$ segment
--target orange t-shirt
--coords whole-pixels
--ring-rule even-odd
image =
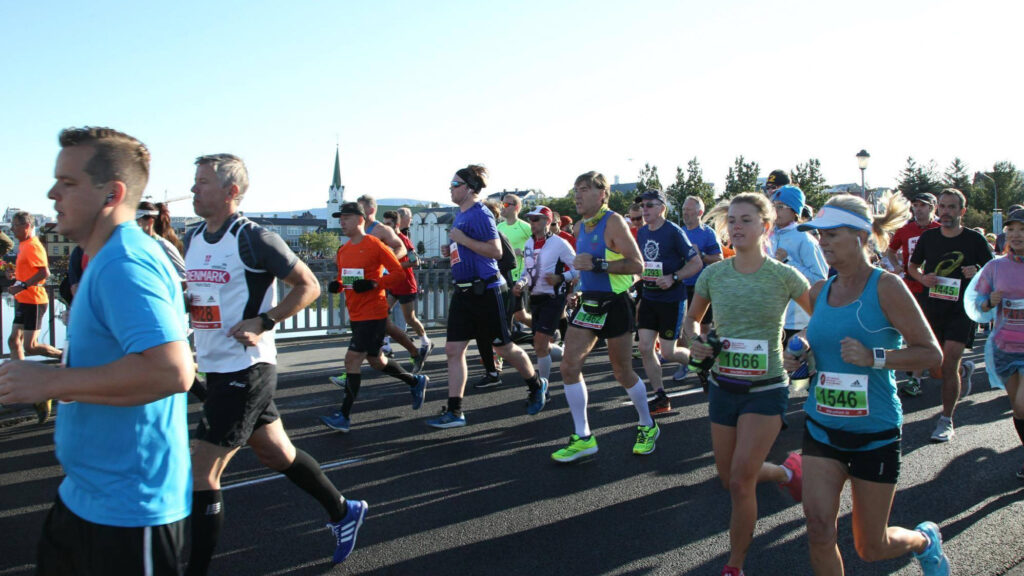
[[[388,310],[385,289],[392,289],[403,283],[405,279],[404,270],[392,251],[375,237],[366,235],[357,243],[350,241],[339,248],[336,257],[338,272],[338,279],[343,285],[350,321],[380,320],[387,317]],[[352,288],[352,282],[359,278],[376,281],[378,285],[377,289],[357,294]],[[386,276],[381,273],[384,268],[389,272]]]
[[[37,237],[33,236],[19,243],[19,250],[16,261],[15,280],[25,282],[38,273],[40,268],[48,268],[48,260],[44,246]],[[48,297],[41,283],[28,287],[14,296],[17,302],[27,304],[48,304]]]

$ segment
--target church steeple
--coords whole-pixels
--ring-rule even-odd
[[[332,184],[329,189],[329,194],[327,204],[327,228],[340,230],[340,224],[337,218],[332,218],[331,214],[339,211],[341,204],[345,203],[344,196],[344,186],[341,180],[340,165],[340,153],[337,145],[336,150]]]
[[[334,172],[333,179],[331,188],[338,189],[342,188],[340,169],[340,157],[338,148],[336,146],[336,154],[334,166]]]

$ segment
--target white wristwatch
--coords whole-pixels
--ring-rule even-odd
[[[873,348],[873,368],[881,370],[885,368],[886,358],[886,350],[883,348]]]

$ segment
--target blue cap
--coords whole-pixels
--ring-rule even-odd
[[[793,185],[787,185],[779,188],[774,192],[771,198],[772,202],[780,202],[789,207],[799,216],[803,209],[805,202],[805,196],[801,189]]]

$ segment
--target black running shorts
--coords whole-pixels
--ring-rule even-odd
[[[472,288],[464,289],[456,288],[451,297],[447,329],[447,341],[452,342],[466,342],[483,337],[489,338],[494,346],[502,346],[512,341],[509,320],[510,316],[505,307],[504,285],[488,289],[479,295],[472,293]]]
[[[46,518],[37,550],[37,575],[52,576],[74,574],[179,576],[183,574],[187,558],[185,554],[185,526],[187,518],[165,525],[146,527],[117,527],[92,523],[79,517],[66,507],[58,495]]]
[[[585,292],[580,300],[581,304],[575,311],[569,321],[569,326],[589,330],[595,333],[597,337],[609,339],[624,335],[633,333],[635,329],[635,308],[633,299],[627,293],[603,295],[599,298],[590,298]],[[598,299],[600,309],[591,308],[588,303]]]
[[[351,321],[350,325],[352,332],[352,337],[350,342],[349,349],[354,352],[365,353],[370,356],[377,356],[381,349],[386,332],[387,319],[380,319],[378,320]]]
[[[667,302],[647,300],[641,297],[638,306],[638,329],[644,329],[656,331],[659,338],[667,340],[675,340],[681,336],[681,328],[683,316],[685,312],[685,305],[681,302]]]
[[[565,311],[566,295],[531,294],[529,299],[531,308],[532,326],[534,332],[553,336]]]
[[[21,326],[22,330],[27,331],[37,331],[41,329],[43,325],[43,319],[49,304],[31,304],[16,302],[15,311],[12,324]]]
[[[811,436],[805,425],[802,449],[803,456],[814,456],[836,460],[842,464],[851,477],[873,482],[888,484],[896,484],[899,476],[901,461],[901,441],[897,440],[873,450],[861,451],[844,451],[819,442]]]
[[[701,325],[713,323],[713,305],[709,304],[708,308],[700,322]],[[686,285],[687,301],[687,307],[691,303],[695,292],[695,285]]]
[[[218,446],[231,448],[244,446],[255,429],[278,420],[279,414],[273,398],[277,385],[276,366],[268,363],[258,363],[244,370],[230,373],[206,373],[207,394],[197,432],[197,438]]]

